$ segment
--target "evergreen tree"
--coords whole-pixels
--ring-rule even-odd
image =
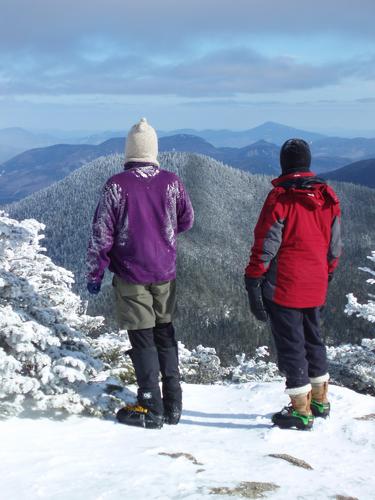
[[[101,325],[103,318],[86,316],[81,299],[70,290],[74,281],[72,273],[54,264],[43,252],[41,242],[44,225],[32,219],[18,222],[0,212],[0,415],[18,414],[26,409],[44,411],[48,410],[75,413],[86,411],[90,413],[104,412],[110,408],[109,398],[104,402],[105,384],[94,381],[106,367],[102,360],[93,356],[93,349],[101,346],[90,338],[87,334],[93,334]]]
[[[359,303],[357,299],[351,292],[347,295],[348,302],[346,306],[345,311],[349,316],[354,314],[358,317],[364,318],[368,321],[374,323],[375,321],[375,295],[370,293],[367,302],[363,304]],[[360,270],[365,272],[369,274],[374,277],[366,279],[367,284],[374,285],[375,283],[375,270],[371,268],[367,267],[359,267]],[[366,257],[372,262],[375,263],[375,251],[372,251],[370,256]]]

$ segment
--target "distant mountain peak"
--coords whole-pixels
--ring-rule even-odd
[[[268,141],[264,139],[261,139],[257,141],[250,146],[263,145],[263,146],[265,145],[270,146],[270,145],[274,147],[277,146],[271,142]]]
[[[263,127],[268,126],[266,127],[272,126],[285,127],[289,127],[286,125],[284,125],[278,122],[270,121],[266,121],[259,125],[258,127]]]

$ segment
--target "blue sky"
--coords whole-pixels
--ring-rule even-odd
[[[312,1],[278,0],[139,0],[132,2],[125,0],[2,0],[0,9],[0,128],[19,126],[34,129],[96,130],[113,129],[125,130],[141,116],[146,116],[158,129],[193,128],[220,128],[243,129],[271,120],[295,126],[331,132],[345,131],[375,134],[375,31],[373,27],[375,4],[374,0],[318,0]]]

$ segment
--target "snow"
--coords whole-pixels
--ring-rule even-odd
[[[356,420],[356,418],[375,413],[375,397],[357,394],[349,389],[333,386],[329,389],[333,415],[327,420],[316,420],[312,431],[282,430],[271,426],[270,415],[287,403],[281,382],[230,385],[200,385],[184,384],[184,412],[179,426],[165,426],[160,430],[148,430],[124,426],[113,421],[86,417],[72,416],[65,420],[17,418],[2,421],[0,427],[1,499],[107,500],[112,499],[179,499],[228,498],[222,495],[211,495],[210,488],[235,487],[245,481],[270,482],[279,485],[278,490],[264,494],[271,499],[328,499],[340,494],[365,500],[374,498],[375,484],[373,469],[375,445],[374,421]],[[303,469],[278,458],[268,457],[273,453],[285,453],[306,461],[314,470]],[[167,454],[191,454],[172,457]]]

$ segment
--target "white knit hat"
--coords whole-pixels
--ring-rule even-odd
[[[146,118],[142,118],[139,123],[134,125],[129,132],[126,140],[125,151],[125,163],[132,161],[137,162],[159,164],[157,159],[158,153],[158,141],[156,132],[154,128],[148,124]]]

